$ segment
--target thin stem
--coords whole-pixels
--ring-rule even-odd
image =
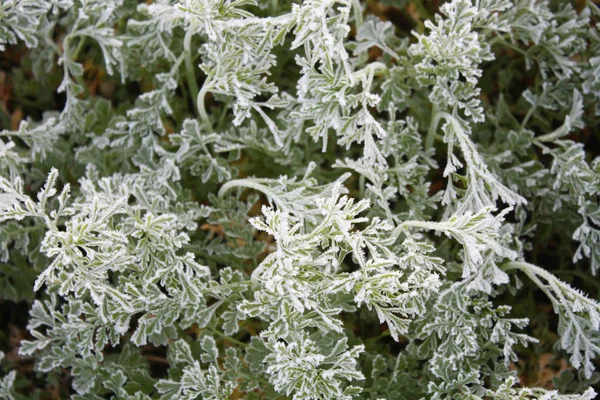
[[[525,117],[520,125],[520,132],[522,132],[525,127],[534,113],[541,99],[545,97],[547,93],[547,88],[544,87],[544,88],[541,94],[540,94],[535,102],[528,111]]]
[[[230,342],[238,345],[243,347],[247,347],[249,345],[246,343],[242,342],[227,335],[211,327],[206,328],[211,331],[214,334]]]
[[[562,126],[547,134],[534,138],[533,141],[538,143],[551,142],[555,141],[556,140],[569,134],[569,130],[564,129],[564,126]]]
[[[64,58],[62,62],[63,62],[63,76],[68,78],[66,79],[70,79],[70,74],[68,66],[69,62],[69,42],[72,36],[71,37],[71,34],[65,36],[63,43],[63,48],[62,57]],[[65,91],[67,96],[67,102],[68,102],[70,95],[70,91],[68,83],[65,87]]]
[[[527,55],[527,51],[524,50],[503,39],[501,36],[498,36],[491,41],[494,43],[500,44],[502,45],[525,56]]]
[[[440,113],[438,113],[437,105],[434,104],[432,110],[432,117],[433,115],[432,121],[429,127],[425,142],[425,152],[429,151],[433,147],[435,136],[439,122],[442,116]]]
[[[217,125],[217,131],[222,131],[226,121],[226,117],[228,114],[228,112],[231,101],[229,97],[228,98],[225,105],[222,110],[222,112]]]
[[[355,22],[355,27],[357,32],[362,26],[364,22],[360,0],[352,0],[352,6],[354,14]]]
[[[366,179],[364,175],[359,175],[359,196],[360,198],[364,198],[365,190],[365,184]]]
[[[521,122],[519,130],[522,132],[527,124],[529,120],[533,115],[537,107],[535,104],[531,106],[522,122]]]
[[[78,45],[76,49],[71,58],[74,60],[77,59],[78,56],[80,52],[83,48],[85,44],[87,37],[87,36],[83,35],[85,36],[80,36],[80,41],[79,39]]]
[[[355,30],[356,35],[364,23],[361,4],[360,5],[360,0],[352,0],[352,6],[354,15],[355,23]],[[368,58],[368,54],[364,52],[359,55],[359,61],[361,64],[367,62]]]
[[[269,188],[257,182],[243,179],[233,180],[226,183],[221,187],[218,193],[218,197],[222,199],[225,193],[235,187],[242,187],[254,189],[263,193],[270,197],[274,197],[270,191]]]
[[[191,96],[193,102],[194,108],[198,114],[198,116],[202,117],[199,111],[198,106],[198,85],[197,83],[192,60],[191,47],[191,40],[194,34],[194,29],[190,26],[187,31],[184,38],[185,65],[186,67],[186,79]]]
[[[201,89],[198,93],[196,102],[199,115],[202,121],[206,126],[210,127],[211,125],[210,119],[206,110],[205,105],[205,97],[210,88],[210,82],[211,78],[209,75],[204,82]]]
[[[540,277],[550,283],[556,281],[561,282],[554,275],[543,269],[535,265],[521,261],[514,261],[503,265],[501,268],[505,272],[513,270],[519,270],[526,274],[546,295],[550,300],[557,314],[559,311],[560,307],[555,296],[553,296],[552,292],[548,290],[547,285],[540,281],[539,277]]]
[[[548,281],[556,280],[557,278],[553,275],[547,271],[533,264],[528,263],[523,261],[514,261],[503,265],[502,269],[506,272],[507,271],[513,270],[517,269],[522,271],[528,275],[534,275],[539,276]]]
[[[456,230],[444,224],[436,222],[428,222],[424,221],[408,220],[410,221],[405,221],[398,225],[392,233],[390,237],[397,238],[404,229],[409,228],[416,228],[435,231],[444,232],[455,232]]]

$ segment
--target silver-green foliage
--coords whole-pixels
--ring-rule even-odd
[[[600,159],[591,160],[583,145],[568,135],[585,127],[587,113],[598,114],[600,97],[598,7],[591,3],[578,12],[568,2],[543,0],[451,0],[411,38],[397,37],[392,24],[371,16],[365,19],[359,0],[256,1],[252,0],[162,0],[139,5],[127,0],[7,0],[0,5],[0,49],[24,41],[36,66],[54,64],[61,70],[65,109],[46,113],[42,122],[23,122],[17,131],[0,131],[0,247],[3,264],[18,259],[38,277],[29,287],[39,297],[31,305],[30,339],[22,341],[19,353],[36,357],[38,372],[69,368],[76,399],[226,399],[234,392],[251,398],[336,399],[366,398],[503,399],[591,399],[592,388],[577,396],[534,388],[519,388],[509,364],[518,360],[517,349],[538,341],[524,332],[529,320],[511,317],[511,309],[495,298],[502,292],[520,290],[519,270],[548,296],[559,319],[559,346],[587,379],[593,376],[595,358],[600,355],[600,304],[543,269],[524,261],[537,221],[565,222],[570,237],[578,242],[572,261],[589,260],[594,275],[600,268]],[[153,76],[152,88],[121,108],[86,93],[80,52],[95,51],[106,72],[128,82]],[[482,99],[486,67],[505,58],[510,51],[536,80],[510,108],[505,97]],[[139,349],[148,344],[168,347],[168,377],[153,379]],[[359,338],[351,325],[364,320],[408,346],[395,356],[373,338]],[[14,370],[0,379],[0,398],[17,399]],[[431,185],[437,170],[447,181],[444,191]],[[263,195],[262,216],[256,216],[257,197],[245,195],[250,191]],[[177,99],[181,91],[193,106],[189,114]],[[166,121],[175,121],[177,133],[167,135]],[[515,105],[526,110],[524,118],[514,114]],[[63,32],[56,43],[55,27]]]

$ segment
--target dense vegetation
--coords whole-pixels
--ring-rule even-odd
[[[600,8],[590,0],[295,0],[2,0],[0,10],[0,399],[591,399],[600,376],[595,371],[600,350],[600,226]]]

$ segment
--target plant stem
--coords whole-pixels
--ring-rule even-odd
[[[502,45],[522,55],[527,55],[527,51],[524,50],[516,46],[509,42],[505,41],[502,37],[499,36],[491,40],[495,43],[501,44]]]
[[[538,143],[551,142],[552,142],[565,136],[569,134],[569,130],[565,130],[563,125],[555,130],[547,134],[534,138],[533,141]]]
[[[191,40],[194,34],[194,31],[191,25],[187,31],[184,38],[185,65],[186,69],[186,79],[194,107],[194,108],[198,114],[198,116],[202,118],[202,116],[198,108],[198,87],[195,74],[192,60],[191,47]]]
[[[78,56],[80,52],[83,48],[85,44],[87,37],[88,36],[81,36],[76,49],[71,58],[73,60],[75,60]]]
[[[358,34],[359,29],[361,28],[364,23],[361,4],[360,5],[360,0],[352,0],[352,6],[354,14],[355,24],[355,34]],[[358,59],[361,64],[367,63],[368,59],[368,53],[363,52],[358,55]]]
[[[552,274],[544,269],[532,264],[522,261],[514,261],[503,265],[501,268],[505,272],[513,270],[519,270],[526,274],[547,296],[551,301],[556,311],[559,309],[556,298],[552,294],[547,288],[549,286],[541,282],[539,278],[541,278],[548,282],[557,282],[565,284]]]
[[[530,109],[528,111],[520,125],[519,131],[522,132],[527,124],[529,120],[532,116],[536,109],[537,108],[536,105],[532,105]]]
[[[533,264],[521,261],[514,261],[503,265],[502,268],[505,272],[512,270],[520,270],[528,275],[528,276],[535,275],[539,276],[548,281],[555,279],[554,275],[539,267]]]
[[[409,228],[416,228],[440,232],[456,232],[456,229],[453,228],[441,223],[437,222],[418,221],[414,220],[403,221],[392,233],[390,237],[397,238],[404,229]]]
[[[226,116],[228,115],[228,111],[230,108],[231,100],[228,98],[222,110],[219,120],[217,124],[217,131],[222,131],[226,121]]]
[[[435,136],[439,122],[442,116],[438,111],[437,106],[434,104],[432,108],[432,120],[430,125],[428,131],[425,142],[425,150],[426,152],[432,148],[434,143]]]
[[[247,347],[248,345],[249,344],[240,341],[229,336],[228,336],[221,332],[213,328],[209,327],[208,326],[208,330],[209,330],[214,334],[230,342],[238,345],[243,347]]]
[[[197,95],[197,99],[196,103],[197,105],[197,110],[199,114],[201,120],[206,126],[211,127],[211,122],[205,107],[205,98],[206,94],[209,90],[210,86],[210,76],[206,78],[206,79]]]
[[[354,14],[355,20],[355,27],[357,32],[362,26],[364,22],[360,0],[352,0],[352,6]]]
[[[242,187],[254,189],[261,192],[272,198],[271,193],[267,187],[257,182],[245,179],[239,179],[237,180],[233,180],[226,183],[221,187],[218,193],[218,197],[222,199],[225,193],[235,187]]]
[[[359,184],[358,182],[359,188],[359,196],[360,198],[364,198],[365,190],[365,184],[366,179],[364,175],[360,175],[359,178]]]

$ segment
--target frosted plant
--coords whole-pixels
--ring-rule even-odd
[[[438,6],[418,0],[368,2],[357,0],[160,0],[140,2],[129,0],[6,0],[0,6],[0,50],[14,69],[1,73],[2,91],[10,95],[0,103],[0,302],[7,321],[0,336],[0,397],[13,400],[54,396],[82,399],[593,399],[600,353],[600,304],[592,296],[600,263],[600,158],[594,158],[600,109],[599,8],[591,1],[519,0],[448,0]],[[565,371],[539,388],[520,385],[519,374],[552,346]],[[16,303],[29,307],[28,323],[18,314]]]

